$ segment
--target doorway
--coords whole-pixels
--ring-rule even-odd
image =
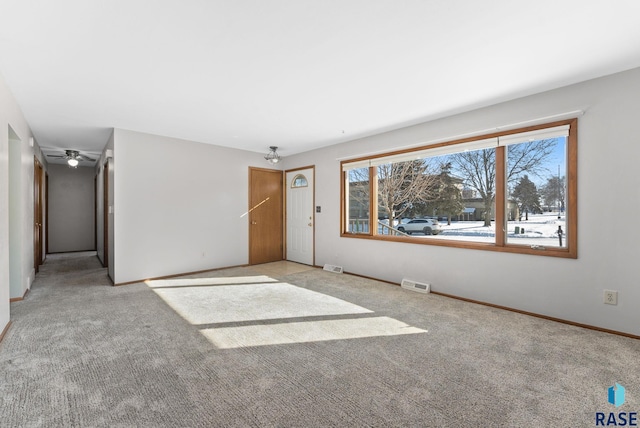
[[[44,227],[43,223],[44,219],[44,207],[45,203],[44,198],[44,171],[42,166],[38,159],[34,156],[34,269],[37,274],[39,270],[39,266],[43,263],[44,255],[44,251],[43,247],[44,241]]]
[[[102,178],[103,176],[102,213],[102,226],[103,231],[102,238],[103,246],[102,250],[103,258],[102,263],[105,268],[109,267],[109,213],[109,162],[108,158],[104,164]]]
[[[315,167],[308,167],[301,169],[292,170],[286,172],[286,260],[314,266],[314,232],[315,228],[314,207],[314,197],[315,193],[314,182]]]
[[[283,260],[283,172],[279,170],[273,170],[257,168],[249,168],[249,261],[251,265]]]

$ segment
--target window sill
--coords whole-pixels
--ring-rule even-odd
[[[577,251],[567,248],[548,247],[538,246],[537,248],[533,246],[512,244],[506,244],[502,246],[491,243],[473,242],[457,240],[422,239],[418,239],[410,237],[394,236],[386,236],[357,233],[342,233],[340,237],[349,238],[407,243],[411,244],[470,249],[508,253],[523,254],[541,256],[565,258],[577,259]]]

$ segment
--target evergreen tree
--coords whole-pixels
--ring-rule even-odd
[[[451,170],[452,166],[450,162],[441,165],[441,171],[439,175],[439,183],[436,200],[434,202],[435,208],[438,215],[447,215],[447,224],[450,225],[452,215],[458,215],[463,211],[464,207],[462,200],[461,190],[456,184],[454,179],[451,175]]]
[[[540,189],[540,194],[546,207],[557,207],[560,212],[565,211],[565,188],[566,190],[565,181],[565,177],[551,176],[547,181]]]
[[[512,193],[512,197],[518,202],[520,211],[525,213],[525,220],[528,220],[529,211],[533,213],[542,211],[540,204],[540,197],[536,185],[529,179],[527,175],[523,175],[515,187]]]

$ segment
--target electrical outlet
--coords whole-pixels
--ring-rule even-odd
[[[617,305],[618,296],[618,292],[617,291],[609,290],[604,290],[604,293],[603,300],[605,304],[616,305]]]

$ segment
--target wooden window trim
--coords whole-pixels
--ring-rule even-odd
[[[340,236],[346,238],[365,239],[408,243],[416,245],[426,245],[470,249],[499,252],[578,259],[577,244],[578,222],[577,203],[577,146],[578,120],[575,118],[532,126],[439,143],[431,145],[390,152],[373,156],[346,160],[341,162],[340,167],[341,181],[340,198],[341,222]],[[566,248],[551,247],[542,249],[535,249],[527,245],[508,243],[505,234],[506,229],[505,202],[507,198],[505,148],[501,146],[496,148],[496,210],[495,216],[496,228],[495,242],[489,243],[449,240],[428,239],[422,240],[400,236],[378,235],[374,233],[377,228],[370,226],[368,233],[351,233],[347,231],[348,219],[348,214],[345,210],[346,187],[348,179],[347,172],[343,171],[343,163],[377,158],[416,151],[471,142],[477,140],[555,127],[555,126],[570,125],[569,134],[567,141],[567,154],[566,177],[567,182],[566,207]],[[370,167],[370,214],[369,219],[370,225],[377,224],[377,177],[375,167]],[[499,199],[497,195],[502,195]]]

